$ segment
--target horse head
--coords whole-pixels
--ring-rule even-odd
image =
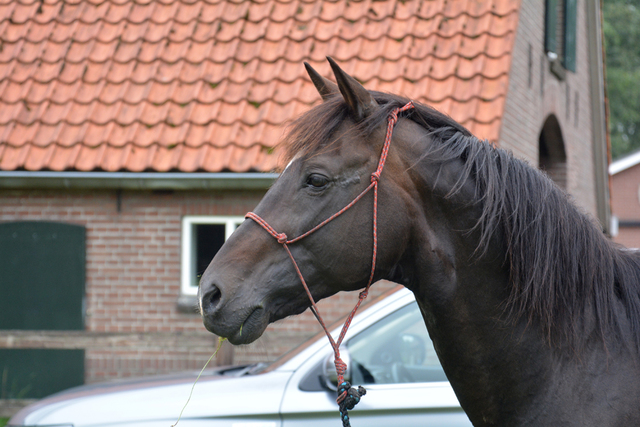
[[[337,84],[323,77],[307,64],[306,68],[324,102],[296,120],[286,141],[289,163],[254,212],[286,240],[301,236],[349,204],[371,184],[371,175],[376,170],[385,136],[384,125],[367,129],[367,120],[384,112],[371,93],[329,59]],[[245,220],[222,247],[205,271],[200,282],[200,304],[205,326],[212,332],[225,337],[235,344],[252,342],[260,336],[270,322],[304,311],[311,304],[289,257],[278,241],[253,220]],[[355,290],[365,287],[371,273],[373,236],[373,192],[369,193],[341,216],[306,237],[288,245],[315,301],[332,295],[342,290]],[[402,159],[393,150],[381,176],[379,219],[379,246],[376,260],[375,279],[386,277],[397,264],[410,240],[410,212],[413,199]],[[404,131],[400,131],[393,137],[401,139]]]

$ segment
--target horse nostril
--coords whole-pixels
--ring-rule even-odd
[[[203,296],[202,301],[202,308],[205,313],[210,313],[214,311],[221,299],[221,292],[218,287],[212,284],[209,291]]]

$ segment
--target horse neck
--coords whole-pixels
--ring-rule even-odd
[[[541,386],[539,378],[549,375],[551,352],[534,328],[528,328],[526,320],[516,324],[510,323],[505,315],[505,303],[508,297],[509,283],[509,272],[505,265],[506,252],[499,236],[492,238],[484,249],[478,250],[481,237],[479,228],[474,229],[482,213],[482,208],[470,202],[476,196],[473,183],[459,182],[463,165],[461,161],[451,161],[443,164],[425,161],[413,166],[414,190],[420,196],[414,208],[420,212],[413,226],[410,248],[405,257],[405,285],[414,292],[441,362],[463,406],[473,421],[480,425],[490,421],[505,422],[504,413],[510,404],[526,406]],[[504,401],[501,396],[512,396],[510,401]],[[450,190],[456,186],[460,188],[452,195]],[[514,413],[522,409],[513,407]]]
[[[570,407],[583,412],[583,419],[598,419],[592,409],[586,411],[583,404],[574,399],[563,406],[556,403],[558,396],[574,395],[576,387],[597,400],[604,389],[611,391],[611,384],[636,377],[638,367],[637,354],[630,355],[627,348],[600,334],[593,305],[587,304],[574,325],[577,330],[584,332],[584,348],[574,349],[571,342],[552,342],[536,317],[509,317],[506,305],[512,288],[504,232],[499,224],[486,242],[482,239],[481,227],[475,227],[485,213],[479,203],[472,203],[477,197],[475,183],[470,180],[460,182],[465,164],[458,158],[440,162],[424,159],[407,167],[412,178],[410,193],[417,195],[409,211],[414,211],[410,242],[401,262],[402,282],[414,292],[440,360],[463,407],[475,425],[581,425],[575,418],[565,418],[573,411],[557,412]],[[593,379],[593,372],[599,372],[605,367],[608,374]],[[420,154],[408,152],[407,158],[420,158]],[[625,399],[625,393],[619,389],[617,398]],[[408,150],[419,145],[415,142],[406,146]],[[615,356],[615,369],[611,368],[611,358]],[[627,389],[640,392],[634,384]],[[625,307],[615,307],[621,313]],[[625,331],[630,327],[621,325]]]

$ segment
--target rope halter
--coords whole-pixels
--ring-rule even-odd
[[[405,105],[391,111],[388,117],[387,129],[384,143],[376,171],[371,174],[371,184],[352,200],[348,205],[308,231],[290,240],[285,233],[279,233],[258,215],[250,211],[244,216],[253,220],[263,228],[281,244],[289,256],[311,303],[311,310],[323,329],[328,338],[334,353],[334,360],[338,381],[338,396],[337,400],[340,410],[341,418],[344,427],[351,427],[347,411],[352,408],[360,401],[360,397],[367,392],[361,385],[358,389],[353,388],[344,378],[347,366],[341,358],[339,348],[358,308],[367,296],[375,274],[377,251],[377,220],[378,190],[379,180],[387,158],[394,128],[398,120],[398,113],[414,108],[413,102],[411,101]],[[364,195],[368,193],[372,188],[374,192],[373,211],[373,251],[370,276],[365,289],[359,294],[359,298],[355,306],[347,318],[337,340],[333,339],[325,324],[296,261],[289,248],[290,245],[308,236],[345,212],[358,202]]]

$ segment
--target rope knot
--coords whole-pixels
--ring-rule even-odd
[[[360,292],[359,297],[359,299],[364,300],[368,295],[369,288],[365,288],[364,290]]]
[[[351,385],[348,381],[344,381],[338,391],[340,394],[345,396],[341,401],[340,407],[341,406],[348,410],[353,409],[357,403],[359,403],[361,397],[365,395],[366,391],[361,385],[357,389],[351,386]]]
[[[343,381],[338,388],[338,397],[337,402],[339,406],[343,427],[350,427],[350,423],[348,414],[348,410],[352,410],[355,406],[366,393],[364,387],[360,386],[356,389],[347,381]]]
[[[378,182],[380,178],[380,172],[376,171],[377,172],[372,173],[371,178],[371,183]]]
[[[287,242],[288,238],[286,234],[284,233],[280,233],[275,236],[278,242],[278,243],[283,244]]]
[[[337,357],[334,361],[334,366],[335,364],[337,374],[340,376],[344,376],[345,372],[346,372],[347,366],[346,364],[341,358]]]

